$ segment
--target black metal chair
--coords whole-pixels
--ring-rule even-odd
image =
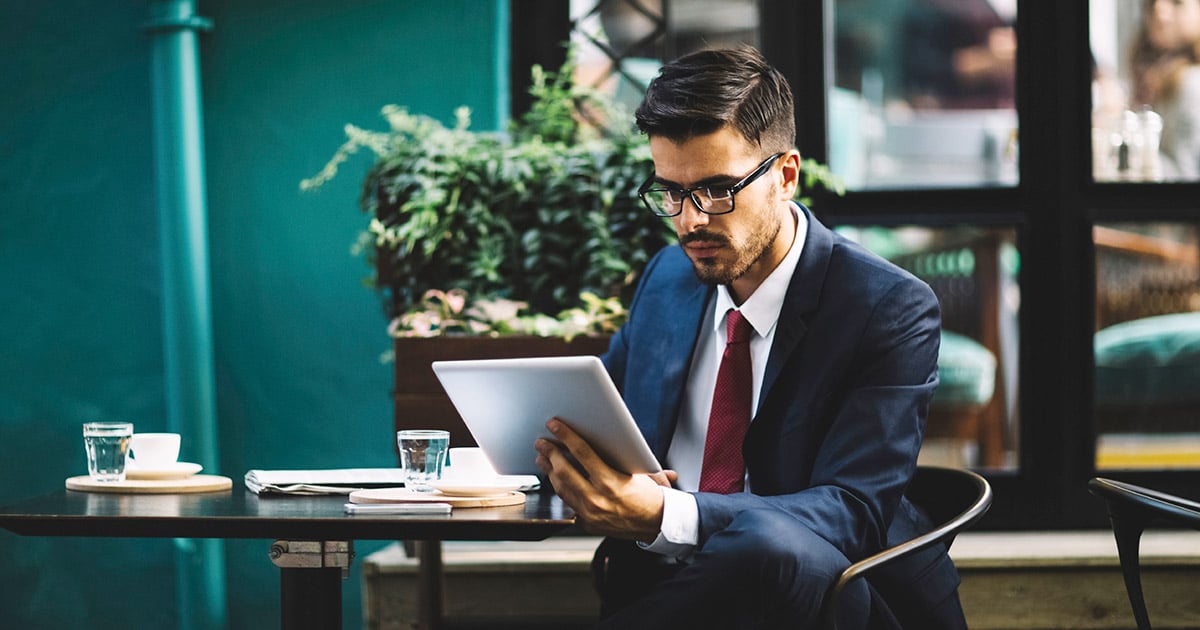
[[[950,546],[957,534],[981,518],[990,507],[993,495],[990,485],[983,477],[969,470],[927,466],[919,466],[905,494],[909,500],[924,511],[936,526],[927,533],[858,561],[845,569],[826,596],[823,615],[824,627],[830,630],[838,630],[836,617],[842,592],[852,582],[887,564],[938,544]]]
[[[1200,503],[1165,493],[1123,482],[1097,477],[1088,482],[1089,492],[1105,500],[1116,540],[1121,567],[1127,592],[1136,622],[1139,630],[1152,630],[1143,595],[1140,571],[1140,538],[1147,525],[1156,520],[1166,521],[1200,530]]]

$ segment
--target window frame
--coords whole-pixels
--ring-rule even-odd
[[[1016,102],[1019,125],[1018,183],[1014,186],[973,188],[849,191],[843,196],[818,196],[815,205],[823,222],[839,225],[922,225],[936,227],[970,224],[1015,227],[1022,262],[1020,272],[1019,410],[1021,421],[1016,470],[981,470],[993,485],[996,498],[980,529],[1107,528],[1103,504],[1087,493],[1086,481],[1095,475],[1094,378],[1092,331],[1094,326],[1095,278],[1092,227],[1100,221],[1200,221],[1200,183],[1116,183],[1092,181],[1090,130],[1091,94],[1090,76],[1089,3],[1018,0]],[[797,108],[797,145],[803,155],[826,162],[826,100],[833,60],[826,55],[825,45],[833,31],[834,1],[758,0],[763,19],[760,34],[763,53],[793,84]],[[1200,483],[1200,470],[1103,471],[1104,475],[1188,496]],[[524,91],[529,81],[517,71],[518,50],[540,46],[546,52],[568,37],[566,32],[554,33],[551,19],[535,35],[526,30],[511,40],[514,64],[512,93]],[[537,0],[548,10],[560,2]],[[519,5],[512,2],[514,26]],[[824,89],[800,89],[813,84]]]
[[[1093,329],[1095,294],[1093,225],[1109,221],[1200,220],[1200,183],[1113,183],[1092,181],[1090,131],[1091,94],[1090,75],[1089,4],[1018,0],[1016,102],[1019,124],[1018,182],[1015,186],[995,188],[864,191],[819,199],[820,214],[827,222],[839,224],[1006,225],[1016,226],[1022,262],[1019,279],[1021,289],[1019,382],[1021,427],[1017,470],[981,471],[995,487],[996,501],[981,527],[997,529],[1107,528],[1104,507],[1086,492],[1086,480],[1096,475],[1095,460]],[[764,51],[796,85],[824,85],[826,90],[797,90],[798,146],[803,154],[825,160],[825,96],[831,76],[824,46],[833,31],[833,1],[791,4],[780,0],[761,0],[761,11],[793,12],[785,18],[764,20]],[[1186,495],[1200,483],[1200,470],[1103,471],[1105,475]],[[784,24],[810,25],[790,34]]]

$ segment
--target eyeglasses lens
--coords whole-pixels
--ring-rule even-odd
[[[694,203],[698,203],[699,209],[705,213],[716,214],[728,212],[732,205],[733,196],[728,189],[701,188],[691,192],[690,197]],[[682,209],[681,205],[686,193],[680,190],[664,189],[653,189],[646,192],[644,196],[657,214],[664,216],[672,216],[678,214]]]

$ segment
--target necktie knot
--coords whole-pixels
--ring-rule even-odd
[[[727,330],[727,343],[745,343],[749,341],[753,332],[753,328],[749,321],[741,314],[740,310],[732,309],[727,312],[726,320]]]

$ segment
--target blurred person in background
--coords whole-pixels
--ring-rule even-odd
[[[1015,102],[1015,4],[1004,0],[920,0],[909,7],[903,26],[904,56],[904,86],[909,104],[918,109],[1011,109]]]
[[[1200,0],[1144,0],[1142,20],[1132,53],[1132,96],[1130,106],[1135,111],[1151,109],[1162,117],[1160,148],[1163,176],[1169,179],[1200,179]]]

